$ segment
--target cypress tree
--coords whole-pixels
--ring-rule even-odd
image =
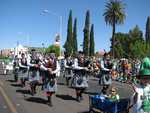
[[[147,18],[146,27],[146,31],[145,36],[147,45],[148,44],[150,44],[150,17]]]
[[[76,52],[77,54],[78,49],[77,38],[77,19],[76,17],[74,21],[73,34],[73,52],[74,56]]]
[[[83,47],[83,51],[86,56],[89,56],[89,38],[90,24],[90,14],[89,9],[86,13],[85,26],[83,32],[84,32],[84,36]]]
[[[73,46],[72,48],[73,42],[73,40],[72,35],[73,37],[72,32],[72,10],[70,10],[68,22],[67,35],[67,39],[64,46],[65,50],[67,55],[71,55],[73,51]]]
[[[95,47],[94,36],[94,25],[92,23],[90,34],[90,51],[89,49],[90,56],[94,56],[95,51]]]

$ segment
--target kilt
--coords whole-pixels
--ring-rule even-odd
[[[68,77],[73,77],[73,72],[71,68],[65,68],[65,75],[63,75],[67,78]]]
[[[18,78],[21,79],[28,79],[28,70],[26,69],[23,69],[19,70],[18,74]]]
[[[99,84],[102,85],[110,85],[112,83],[112,79],[111,74],[107,73],[109,74],[104,73],[103,72],[100,76]]]
[[[30,69],[29,74],[29,81],[31,82],[35,81],[39,81],[40,79],[40,74],[38,70],[33,70],[31,71]]]
[[[42,85],[45,78],[45,72],[41,70],[40,69],[39,74],[40,79],[39,81],[40,85],[41,83]]]
[[[56,92],[57,90],[57,85],[56,74],[51,74],[47,71],[45,71],[44,74],[43,87],[44,91],[47,92]]]
[[[83,75],[75,74],[73,77],[71,85],[73,88],[87,88],[88,86],[88,79],[87,75]]]
[[[46,80],[46,82],[44,84],[44,91],[49,92],[56,92],[57,90],[57,80],[53,78]]]

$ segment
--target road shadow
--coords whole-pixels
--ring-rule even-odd
[[[31,102],[43,104],[47,104],[47,100],[44,99],[39,97],[30,97],[24,100],[27,100],[25,101]]]
[[[22,85],[20,84],[10,84],[11,86],[16,87],[22,87]]]
[[[31,94],[30,91],[31,90],[26,90],[20,89],[15,91],[18,93],[25,94]]]
[[[98,95],[100,93],[94,92],[90,92],[86,91],[85,93],[84,91],[84,94],[93,95]]]
[[[75,100],[76,102],[76,98],[73,97],[69,95],[58,94],[55,96],[64,100]]]
[[[70,89],[76,89],[70,85],[67,87]]]
[[[56,83],[59,85],[65,85],[65,83]]]
[[[79,113],[91,113],[88,111],[84,111],[82,112],[76,112]]]
[[[99,81],[99,79],[95,77],[96,78],[92,78],[89,80],[95,81]]]
[[[16,81],[11,79],[9,80],[5,80],[12,83],[16,82]]]

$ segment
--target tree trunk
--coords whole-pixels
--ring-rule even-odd
[[[114,45],[115,47],[114,43],[115,39],[115,15],[113,19],[112,34],[112,54],[113,58],[115,58]]]

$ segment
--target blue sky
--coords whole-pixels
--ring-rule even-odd
[[[112,32],[112,28],[109,26],[107,26],[104,20],[103,14],[107,0],[0,0],[0,41],[1,39],[0,49],[5,48],[9,48],[17,46],[17,40],[20,44],[34,46],[38,46],[42,47],[42,42],[47,46],[55,41],[54,40],[55,34],[59,32],[60,28],[60,21],[59,17],[62,16],[63,23],[62,24],[62,33],[61,42],[63,45],[66,39],[67,31],[67,24],[68,20],[69,10],[72,9],[73,15],[73,19],[77,16],[77,28],[78,46],[83,42],[83,31],[85,20],[85,14],[87,10],[90,10],[90,22],[94,24],[95,38],[95,49],[97,50],[104,49],[109,50],[110,44],[110,39]],[[125,10],[127,15],[125,21],[124,25],[117,26],[116,31],[121,32],[127,32],[131,29],[136,25],[138,25],[145,35],[145,26],[147,18],[150,14],[150,0],[122,0],[126,5]],[[45,9],[55,13],[59,16],[48,13],[41,16],[41,12]]]

